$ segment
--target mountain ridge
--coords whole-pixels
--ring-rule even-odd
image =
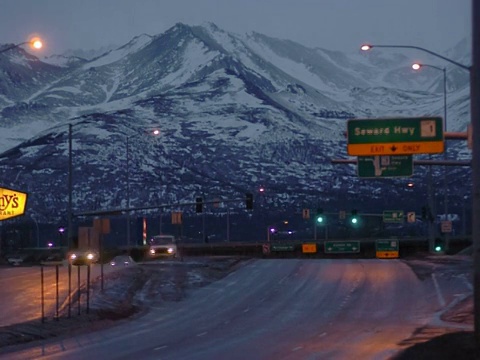
[[[31,209],[37,218],[63,218],[63,214],[52,215],[48,208],[65,209],[68,154],[68,122],[73,124],[74,203],[76,209],[126,206],[126,182],[131,185],[130,204],[190,201],[196,195],[237,194],[265,186],[272,191],[269,206],[287,207],[312,202],[312,194],[318,194],[326,204],[340,203],[351,197],[350,203],[360,205],[366,201],[382,203],[382,196],[370,196],[378,180],[369,183],[355,178],[355,170],[350,166],[334,168],[329,159],[346,156],[345,124],[348,119],[384,116],[438,115],[443,103],[438,93],[428,92],[439,74],[425,74],[421,77],[402,65],[409,58],[371,53],[350,56],[337,52],[308,48],[292,41],[275,39],[256,33],[244,36],[227,33],[213,24],[190,26],[180,23],[156,36],[140,35],[128,43],[93,59],[74,62],[68,67],[45,64],[20,49],[14,53],[25,57],[28,65],[25,69],[10,60],[11,56],[0,55],[0,66],[9,69],[11,76],[0,75],[0,126],[5,140],[0,158],[0,173],[6,187],[26,187],[31,194]],[[466,100],[460,76],[452,89],[457,101],[450,105],[449,127],[463,127]],[[11,79],[28,70],[37,76],[29,81],[23,74],[18,85]],[[155,139],[147,132],[154,127],[160,128],[162,135]],[[382,179],[384,184],[398,184],[402,180]],[[399,196],[403,189],[392,190],[392,197]],[[368,83],[368,77],[378,80],[378,85]],[[52,185],[60,194],[49,194]],[[426,191],[424,183],[416,192]]]

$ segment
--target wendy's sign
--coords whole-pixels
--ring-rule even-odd
[[[22,215],[25,213],[27,198],[27,194],[19,191],[5,188],[0,188],[0,221]]]

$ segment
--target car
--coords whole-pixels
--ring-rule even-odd
[[[149,241],[149,254],[150,258],[159,258],[164,257],[175,258],[179,256],[178,251],[176,243],[175,237],[171,235],[157,235],[152,237]]]
[[[24,261],[27,257],[27,255],[25,254],[15,254],[10,256],[9,257],[8,255],[6,259],[8,263],[9,264],[13,266],[20,266]]]
[[[71,265],[88,265],[94,263],[95,263],[99,260],[99,256],[97,252],[92,250],[74,250],[70,252],[69,252],[67,257]]]
[[[116,256],[110,261],[110,265],[118,267],[119,266],[130,266],[135,264],[134,260],[129,256],[127,255],[118,255],[120,256]]]

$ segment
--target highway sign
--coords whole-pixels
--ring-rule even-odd
[[[383,222],[398,223],[402,223],[404,220],[404,214],[403,210],[387,210],[383,211]]]
[[[441,222],[441,232],[444,233],[451,233],[452,231],[452,221],[446,220],[445,220]]]
[[[399,256],[399,241],[396,239],[388,239],[384,240],[376,240],[376,257],[379,258],[398,258]]]
[[[310,243],[306,244],[302,244],[302,252],[305,253],[316,253],[317,251],[317,244],[315,243]]]
[[[302,211],[302,215],[303,219],[309,219],[310,217],[310,209],[306,208],[305,207]]]
[[[441,117],[420,117],[418,118],[368,119],[359,119],[349,120],[347,124],[347,134],[348,138],[347,151],[349,155],[358,156],[385,155],[396,155],[430,153],[442,153],[444,150],[443,122]]]
[[[324,244],[324,249],[325,253],[359,253],[360,251],[360,242],[358,241],[326,241]]]
[[[393,177],[401,177],[412,176],[413,172],[413,159],[412,155],[390,155],[380,156],[359,156],[357,160],[357,173],[359,177],[364,178]]]
[[[410,223],[415,223],[416,221],[416,213],[414,212],[408,212],[407,215],[407,221]]]
[[[293,251],[294,249],[294,245],[286,244],[274,244],[270,246],[271,251]]]
[[[263,254],[267,255],[270,254],[270,245],[268,244],[263,244],[262,246],[262,250]]]

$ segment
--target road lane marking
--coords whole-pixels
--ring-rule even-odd
[[[250,308],[247,308],[243,310],[243,313],[246,313],[250,311]]]
[[[166,348],[169,346],[166,345],[162,345],[164,346],[160,346],[153,349],[156,351],[161,350]]]
[[[198,334],[195,336],[200,337],[205,336],[208,332],[203,332]]]
[[[297,351],[303,349],[303,346],[300,346],[293,348],[292,351]]]
[[[440,289],[439,285],[435,276],[435,274],[432,274],[431,276],[434,284],[439,302],[442,307],[446,305],[445,299],[444,299]]]
[[[468,280],[464,274],[462,274],[461,277],[465,284],[469,290],[473,291],[473,287],[471,283]]]

